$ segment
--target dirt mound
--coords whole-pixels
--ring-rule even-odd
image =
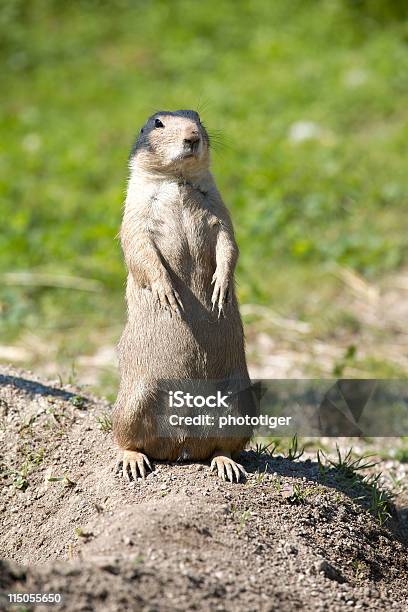
[[[5,592],[62,593],[62,603],[54,608],[37,606],[35,610],[102,610],[108,612],[134,610],[284,610],[305,609],[339,611],[352,609],[387,610],[406,610],[408,598],[408,551],[392,522],[381,526],[359,497],[351,494],[313,461],[294,461],[250,451],[240,457],[250,475],[244,484],[221,483],[203,464],[158,464],[146,480],[128,486],[113,471],[116,455],[109,428],[109,405],[102,400],[83,396],[78,389],[37,380],[32,374],[5,369],[0,371],[1,530],[0,535],[0,590]]]

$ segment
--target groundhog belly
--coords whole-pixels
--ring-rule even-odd
[[[161,379],[194,379],[223,378],[239,371],[246,373],[242,327],[235,298],[226,308],[225,317],[218,319],[217,313],[206,306],[190,289],[184,290],[177,286],[184,308],[181,318],[168,310],[158,309],[148,288],[133,288],[128,292],[129,318],[120,343],[119,353],[122,364],[127,366],[126,371],[138,376]],[[211,297],[211,284],[208,290]]]

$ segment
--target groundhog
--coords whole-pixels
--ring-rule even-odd
[[[129,162],[130,174],[120,237],[128,272],[126,294],[128,317],[118,348],[120,379],[119,391],[113,412],[113,430],[116,441],[123,453],[119,466],[125,479],[145,478],[147,468],[152,469],[149,459],[173,461],[180,459],[203,461],[211,459],[211,467],[223,479],[239,481],[246,470],[231,458],[244,448],[249,434],[224,438],[212,436],[205,428],[202,434],[193,436],[179,429],[176,437],[159,435],[157,429],[157,405],[161,380],[228,380],[234,378],[250,385],[245,355],[243,330],[234,287],[234,271],[238,255],[231,218],[218,191],[210,170],[210,140],[197,112],[190,110],[157,112],[150,117],[141,130],[131,152]]]

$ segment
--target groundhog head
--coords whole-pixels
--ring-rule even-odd
[[[168,111],[157,112],[149,118],[141,130],[130,154],[130,163],[131,167],[136,164],[147,170],[171,172],[195,171],[209,166],[209,140],[208,135],[200,120],[198,113],[192,110],[179,110],[174,112]]]

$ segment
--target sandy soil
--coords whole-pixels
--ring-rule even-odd
[[[169,610],[310,610],[334,612],[353,609],[406,611],[408,604],[408,548],[397,513],[382,526],[355,490],[349,491],[331,471],[323,477],[316,462],[310,459],[294,461],[249,451],[240,458],[250,475],[244,484],[223,483],[202,464],[158,464],[145,481],[127,484],[114,473],[116,451],[105,418],[111,407],[102,399],[81,396],[77,389],[39,380],[31,373],[0,369],[0,465],[2,482],[0,504],[0,592],[62,593],[62,605],[8,608],[4,597],[0,609],[86,611]]]

